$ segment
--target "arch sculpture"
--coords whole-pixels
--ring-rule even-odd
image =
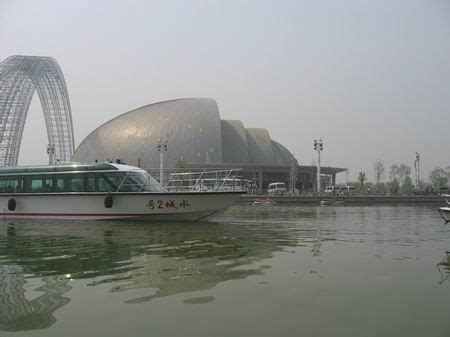
[[[18,158],[25,122],[33,94],[37,91],[42,106],[48,137],[48,143],[54,146],[55,152],[55,158],[64,161],[69,161],[74,151],[74,142],[72,116],[67,89],[63,74],[56,60],[50,57],[28,56],[15,55],[7,58],[0,64],[0,166],[13,166],[17,165]]]

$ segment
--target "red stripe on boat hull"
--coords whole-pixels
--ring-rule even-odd
[[[6,213],[2,212],[4,213],[0,213],[3,216],[145,216],[158,215],[162,215],[166,214],[169,215],[169,213]]]

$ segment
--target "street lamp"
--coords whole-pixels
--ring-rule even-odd
[[[55,161],[55,145],[53,144],[48,144],[47,149],[47,153],[49,156],[49,165],[54,165]]]
[[[317,151],[318,155],[317,172],[317,181],[316,192],[320,193],[321,192],[320,167],[320,154],[323,149],[323,144],[322,139],[319,139],[318,142],[315,138],[314,143],[314,150]]]
[[[160,153],[160,180],[159,182],[162,186],[163,182],[163,168],[164,152],[167,152],[167,138],[163,138],[165,139],[163,140],[160,138],[159,137],[157,148]]]
[[[291,171],[290,173],[291,177],[290,185],[291,195],[295,195],[295,188],[296,172],[295,168],[296,164],[296,161],[294,156],[292,153],[291,160]]]
[[[414,163],[415,172],[416,178],[416,189],[420,189],[420,155],[417,151],[416,153],[416,157]]]

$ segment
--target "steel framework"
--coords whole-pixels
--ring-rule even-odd
[[[64,161],[70,160],[74,151],[74,142],[72,116],[68,93],[63,74],[56,60],[50,57],[26,56],[17,55],[6,58],[0,65],[0,166],[17,166],[18,157],[25,123],[31,100],[36,89],[42,106],[47,132],[49,145],[54,146],[55,152],[55,158]]]

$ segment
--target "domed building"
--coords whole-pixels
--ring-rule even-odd
[[[72,160],[79,162],[89,162],[121,159],[128,164],[150,169],[159,167],[160,155],[157,145],[166,143],[168,149],[164,157],[164,167],[169,168],[176,168],[182,163],[187,168],[241,168],[244,174],[258,181],[260,187],[264,188],[272,181],[288,181],[293,164],[297,173],[297,188],[307,190],[313,187],[315,167],[298,165],[293,156],[283,145],[271,139],[269,132],[262,128],[246,128],[240,120],[221,120],[217,103],[214,99],[202,98],[187,98],[160,102],[144,106],[125,113],[107,122],[96,129],[83,140],[74,153]],[[335,169],[328,172],[325,167],[324,174],[334,175],[344,169]]]

